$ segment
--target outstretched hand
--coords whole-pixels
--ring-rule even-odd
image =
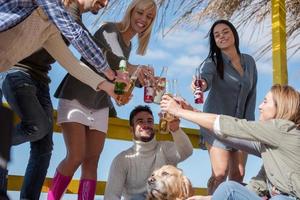
[[[195,80],[196,82],[196,78],[197,77],[193,76],[192,81],[190,86],[193,93],[194,93],[196,89]],[[202,91],[205,91],[207,87],[207,83],[205,79],[200,79],[201,81],[201,85]]]
[[[116,74],[114,82],[122,82],[127,84],[128,86],[130,81],[129,74],[126,70],[126,72],[118,70],[117,69]]]
[[[147,84],[147,81],[150,81],[151,85],[154,85],[155,82],[154,77],[154,68],[150,66],[140,65],[140,67],[138,73],[138,79],[141,85],[144,86]]]
[[[101,72],[107,77],[108,80],[113,81],[116,79],[115,74],[115,73],[112,69],[108,67],[108,68]]]
[[[163,95],[162,99],[160,103],[160,107],[162,112],[167,112],[175,116],[178,116],[179,110],[181,109],[181,105],[174,100],[173,98],[168,95]]]
[[[117,96],[119,96],[114,93],[114,84],[110,82],[106,81],[101,82],[98,86],[98,89],[101,90],[105,91],[106,93],[114,99],[117,100]]]
[[[191,110],[191,111],[195,110],[183,97],[179,96],[180,97],[174,97],[174,100],[182,106],[180,107],[186,110]]]

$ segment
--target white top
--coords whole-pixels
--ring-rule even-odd
[[[146,184],[147,180],[151,175],[154,170],[159,168],[164,165],[168,164],[175,165],[189,157],[193,151],[193,147],[187,135],[180,128],[176,132],[172,132],[174,142],[168,141],[157,141],[154,139],[149,142],[133,141],[134,145],[130,148],[122,152],[115,157],[111,166],[104,197],[105,200],[120,200],[123,195],[124,200],[129,200],[133,195],[143,193],[147,191]]]

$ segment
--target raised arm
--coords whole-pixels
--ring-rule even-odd
[[[216,120],[218,117],[218,115],[214,114],[200,112],[196,112],[188,110],[182,109],[180,105],[176,101],[170,97],[166,95],[164,95],[160,106],[162,111],[168,112],[178,117],[183,118],[190,121],[195,123],[213,132],[215,132],[221,136],[224,137],[228,136],[238,138],[255,141],[274,146],[278,146],[284,135],[275,135],[279,132],[275,121],[259,122],[248,122],[247,120],[243,120],[235,118],[229,116],[221,115],[219,121],[219,126]],[[218,127],[220,127],[219,130],[214,130]]]
[[[62,4],[61,0],[36,0],[36,4],[42,8],[49,18],[57,27],[60,31],[65,37],[78,51],[91,65],[95,67],[97,71],[104,73],[109,79],[114,79],[114,75],[113,71],[109,69],[108,65],[99,47],[95,43],[87,31],[85,30],[78,24],[75,21],[68,12],[67,12]]]
[[[169,122],[170,131],[172,135],[174,142],[175,143],[170,143],[170,146],[167,146],[164,151],[166,152],[166,155],[168,159],[172,164],[176,164],[188,158],[193,152],[193,147],[191,142],[189,138],[186,134],[179,126],[180,120],[178,119],[172,120],[174,121]]]
[[[204,64],[201,70],[201,79],[205,81],[204,85],[201,86],[204,88],[201,88],[205,91],[209,90],[211,88],[213,79],[214,77],[217,73],[216,66],[214,62],[210,59],[207,59]]]
[[[128,62],[128,59],[130,55],[131,48],[128,47],[127,51],[123,46],[122,48],[122,41],[121,43],[122,38],[118,32],[116,23],[106,23],[101,26],[96,32],[94,36],[95,41],[98,45],[103,51],[106,56],[108,64],[109,64],[110,68],[116,71],[118,68],[120,61],[124,59],[127,60],[127,65],[128,71],[131,76],[137,69],[140,66],[140,68],[138,72],[138,80],[136,86],[140,87],[145,85],[145,81],[147,73],[148,74],[153,75],[154,73],[153,68],[142,65],[134,65],[134,64]]]

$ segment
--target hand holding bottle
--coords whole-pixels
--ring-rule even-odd
[[[193,76],[193,81],[191,87],[193,91],[194,96],[194,100],[196,104],[200,104],[204,103],[204,93],[203,91],[207,88],[207,84],[206,81],[201,78],[201,73],[200,71],[202,64],[197,68],[196,67],[196,72],[194,78]]]
[[[138,79],[141,85],[144,86],[148,84],[148,81],[150,81],[150,84],[154,85],[153,84],[155,80],[154,79],[154,68],[150,65],[146,66],[144,65],[140,65],[140,70],[138,74]]]
[[[125,90],[124,94],[117,97],[117,101],[116,101],[119,106],[127,104],[131,99],[132,97],[132,93],[134,89],[136,80],[137,80],[137,76],[141,68],[140,67],[139,65],[134,72],[132,74],[130,78],[130,82],[129,83],[124,90]]]
[[[167,112],[161,111],[160,114],[159,129],[160,133],[165,134],[169,133],[170,129],[170,122],[171,122],[177,118],[173,115]],[[173,98],[179,96],[179,92],[177,86],[177,79],[174,79],[171,83],[168,79],[166,82],[166,85],[165,92],[164,96],[168,96],[171,98]]]
[[[194,111],[196,110],[191,106],[192,105],[188,103],[185,99],[180,96],[178,97],[174,97],[174,99],[179,105],[180,103],[181,108],[184,108],[182,109]]]
[[[157,77],[155,77],[155,95],[154,100],[153,102],[157,104],[160,104],[161,99],[164,93],[165,93],[166,87],[167,75],[168,67],[164,66],[162,69],[162,70],[159,76]]]
[[[162,100],[160,104],[160,108],[162,112],[165,112],[175,116],[178,117],[178,116],[180,109],[182,109],[180,104],[178,102],[177,103],[175,99],[168,95],[163,95]]]
[[[107,79],[111,81],[115,81],[116,80],[116,76],[114,72],[111,68],[108,67],[108,68],[101,72],[107,77]]]
[[[196,89],[195,80],[196,82],[196,77],[194,76],[193,75],[192,81],[190,87],[193,93],[194,93]],[[205,79],[199,79],[201,80],[202,90],[205,91],[207,87],[207,83],[206,83]]]
[[[125,60],[121,60],[119,66],[119,71],[118,69],[116,79],[115,81],[115,85],[114,92],[118,95],[124,94],[126,86],[128,85],[129,81],[129,77],[127,69],[127,64]]]
[[[117,100],[118,95],[115,94],[114,89],[114,84],[106,80],[102,82],[101,82],[98,87],[100,91],[101,90],[105,91],[109,96],[110,96],[114,99]]]
[[[174,118],[173,120],[169,122],[169,128],[168,126],[169,131],[175,132],[176,131],[180,128],[180,119],[178,118]]]

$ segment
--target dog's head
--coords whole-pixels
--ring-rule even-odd
[[[193,195],[193,191],[191,183],[187,177],[183,175],[182,171],[179,169],[171,165],[165,165],[159,169],[154,171],[152,175],[148,179],[147,184],[148,196],[148,200],[183,200]]]

